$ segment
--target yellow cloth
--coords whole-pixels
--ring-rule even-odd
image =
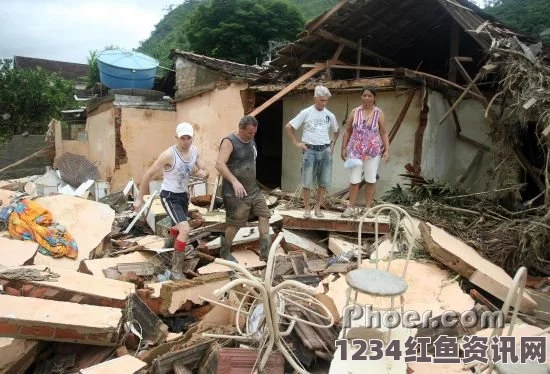
[[[39,244],[39,251],[44,254],[54,257],[59,257],[66,256],[73,259],[77,258],[78,252],[78,248],[76,243],[73,238],[62,225],[53,222],[52,214],[47,210],[31,200],[21,200],[16,205],[8,220],[8,230],[12,238],[24,240],[33,240]]]

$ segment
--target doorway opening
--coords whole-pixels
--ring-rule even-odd
[[[267,187],[273,189],[281,186],[282,164],[283,108],[283,101],[279,100],[271,105],[256,117],[259,124],[255,138],[258,150],[256,168],[257,178],[258,182]],[[261,105],[271,97],[264,94],[256,93],[255,106],[257,107]]]

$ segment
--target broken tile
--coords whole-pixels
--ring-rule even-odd
[[[289,230],[283,229],[284,235],[284,242],[283,246],[287,252],[293,250],[304,250],[315,254],[321,257],[328,257],[328,253],[327,249],[319,245],[312,240],[302,235],[300,235],[295,232]]]
[[[130,355],[120,357],[106,361],[94,366],[85,369],[81,369],[80,372],[82,374],[110,374],[114,373],[127,374],[133,374],[145,368],[148,365],[146,363]]]

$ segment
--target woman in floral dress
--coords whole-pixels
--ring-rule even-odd
[[[355,206],[363,173],[366,184],[366,208],[369,209],[372,205],[375,189],[376,179],[380,158],[387,162],[389,158],[389,139],[385,124],[385,117],[383,111],[375,105],[375,90],[371,88],[364,88],[361,93],[362,105],[354,109],[347,119],[344,132],[341,156],[351,170],[349,196],[349,205],[341,216],[346,217],[357,215],[358,211]]]

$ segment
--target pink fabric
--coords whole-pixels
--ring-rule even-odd
[[[360,107],[356,108],[353,123],[353,131],[347,147],[348,151],[348,157],[351,159],[357,159],[364,160],[374,158],[383,154],[383,145],[379,130],[378,122],[381,110],[376,106],[368,119],[363,119],[363,113],[361,105]]]

